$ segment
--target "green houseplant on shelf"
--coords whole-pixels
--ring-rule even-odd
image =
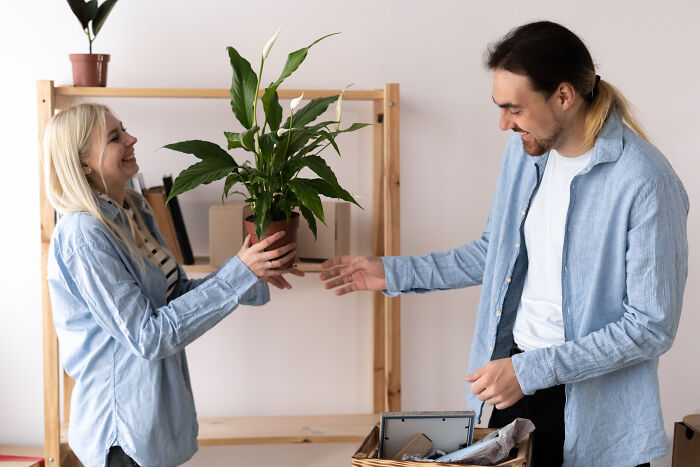
[[[291,100],[289,117],[282,123],[283,109],[279,102],[277,90],[281,83],[295,71],[304,60],[312,46],[333,34],[322,37],[308,46],[290,53],[280,76],[266,88],[260,99],[260,82],[265,60],[278,35],[279,29],[263,48],[258,75],[254,72],[249,62],[232,47],[227,48],[233,72],[230,103],[234,115],[243,127],[241,132],[224,131],[228,150],[236,149],[252,153],[253,164],[247,160],[240,164],[224,149],[215,143],[199,140],[191,140],[165,145],[169,149],[196,156],[200,161],[183,170],[175,179],[168,199],[199,186],[225,178],[222,201],[233,193],[243,194],[253,213],[245,222],[254,243],[287,224],[298,225],[299,211],[308,224],[311,231],[316,235],[316,217],[325,224],[324,214],[320,195],[343,200],[359,205],[350,193],[341,187],[334,172],[319,154],[329,147],[341,156],[336,138],[340,134],[355,131],[369,124],[355,123],[342,130],[340,125],[343,91],[337,95],[312,99],[305,106],[298,108],[303,95]],[[336,119],[316,122],[318,118],[336,101]],[[315,173],[315,178],[303,178],[299,172],[306,168]],[[291,242],[295,237],[295,231],[283,238],[284,243]],[[245,193],[235,187],[242,184]],[[262,107],[263,119],[257,116]]]
[[[97,0],[86,1],[82,0],[66,0],[72,11],[80,23],[88,39],[89,45],[89,54],[69,54],[72,64],[74,86],[106,86],[107,72],[107,65],[110,58],[109,54],[92,54],[92,43],[103,26],[117,0],[106,0],[99,6]]]

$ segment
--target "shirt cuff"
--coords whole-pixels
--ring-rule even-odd
[[[236,294],[240,298],[245,296],[249,289],[256,285],[260,280],[236,255],[225,262],[216,274],[217,278],[225,282]]]
[[[542,348],[520,353],[512,356],[512,361],[516,375],[522,391],[525,395],[530,395],[539,390],[557,385],[554,373],[546,360],[546,348]]]
[[[406,257],[396,256],[386,256],[381,258],[383,262],[385,275],[386,287],[384,294],[392,297],[398,295],[403,292],[410,291],[412,288],[411,280],[413,276],[410,266],[410,262]]]

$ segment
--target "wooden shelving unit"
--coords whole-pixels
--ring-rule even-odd
[[[373,299],[373,414],[206,418],[200,419],[199,445],[267,444],[321,442],[361,442],[378,419],[380,411],[400,411],[401,383],[400,356],[400,302],[398,298],[389,298],[377,293]],[[55,111],[71,106],[75,98],[229,98],[229,89],[110,88],[55,86],[53,81],[39,80],[37,86],[40,185],[42,304],[44,376],[45,440],[44,456],[47,467],[74,465],[77,461],[67,445],[67,429],[70,412],[70,399],[74,381],[63,371],[64,417],[60,418],[60,361],[46,278],[49,243],[55,223],[54,211],[45,195],[41,142],[44,128]],[[378,255],[399,255],[399,84],[391,83],[378,90],[346,90],[343,99],[373,101],[373,254]],[[339,94],[340,90],[278,90],[281,99],[295,98],[303,92],[308,99]],[[205,263],[186,267],[189,272],[212,272],[214,268]],[[307,270],[319,269],[312,263],[306,263]]]

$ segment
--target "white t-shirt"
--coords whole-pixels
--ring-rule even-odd
[[[524,232],[529,264],[513,331],[514,339],[517,346],[524,351],[561,344],[565,341],[562,311],[562,287],[561,280],[562,256],[566,219],[570,198],[570,185],[572,180],[590,161],[592,150],[578,157],[568,158],[551,149],[540,186],[532,201],[524,228]]]

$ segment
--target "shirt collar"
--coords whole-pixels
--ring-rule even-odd
[[[105,213],[113,222],[118,216],[120,211],[114,201],[110,197],[103,193],[96,193],[95,196],[97,200],[99,206],[102,212]],[[141,212],[145,212],[145,206],[144,202],[140,197],[136,197],[136,203]]]
[[[621,157],[623,146],[623,133],[624,125],[621,117],[619,113],[616,109],[611,109],[599,134],[594,146],[591,150],[591,160],[586,170],[588,170],[596,164],[608,162],[615,162]],[[543,169],[547,162],[550,151],[541,156],[531,157],[536,165],[541,169],[540,172],[543,173]]]

